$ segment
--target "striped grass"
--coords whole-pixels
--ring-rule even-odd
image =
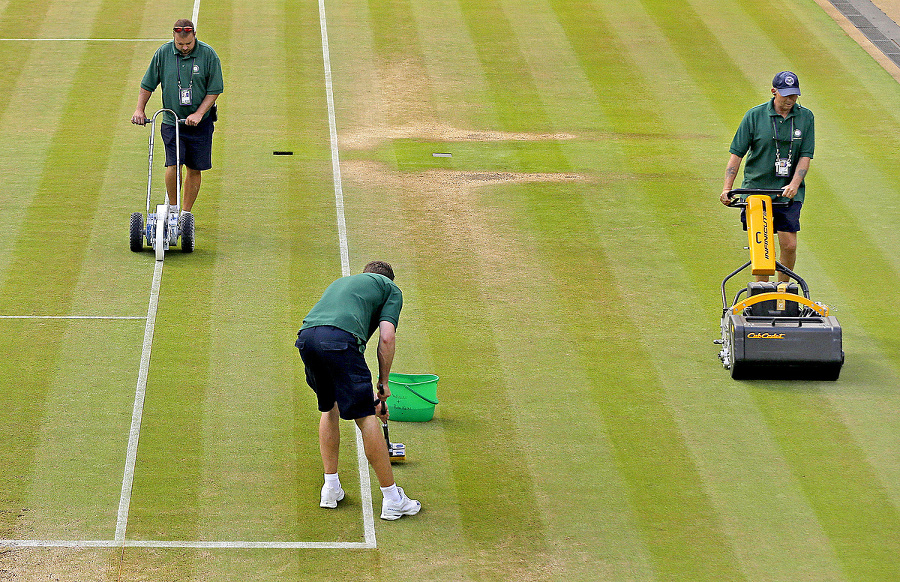
[[[393,262],[406,298],[395,370],[440,374],[438,416],[428,424],[394,423],[391,433],[411,451],[397,481],[426,506],[416,518],[378,525],[376,550],[22,549],[0,553],[0,568],[23,579],[312,580],[341,576],[370,580],[879,580],[897,578],[900,532],[897,412],[898,338],[888,307],[897,285],[896,84],[810,0],[661,1],[357,0],[327,5],[352,270],[377,257]],[[341,452],[348,499],[333,513],[315,507],[321,472],[315,438],[316,412],[292,341],[300,320],[328,282],[340,275],[317,0],[227,1],[201,5],[201,36],[222,56],[226,79],[213,157],[197,206],[197,251],[167,254],[127,536],[131,540],[361,541],[363,534],[352,432],[346,429]],[[96,44],[0,44],[2,105],[0,120],[0,211],[13,218],[0,234],[1,314],[141,316],[146,309],[153,253],[131,253],[124,242],[127,215],[144,207],[147,131],[127,123],[151,48],[145,43],[100,49]],[[2,319],[0,325],[0,539],[111,538],[141,339],[139,321]],[[847,364],[838,383],[733,382],[715,359],[720,279],[746,260],[736,214],[715,202],[730,139],[743,111],[767,98],[769,77],[782,68],[797,71],[819,127],[798,265],[817,299],[834,306],[843,325]],[[33,22],[36,38],[153,38],[188,4],[63,3],[0,1],[0,38],[18,38],[24,21]],[[784,38],[806,38],[804,50],[784,49]]]

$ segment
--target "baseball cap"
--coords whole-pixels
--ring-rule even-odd
[[[800,95],[799,80],[793,72],[787,71],[783,71],[776,75],[773,80],[773,86],[782,96],[793,95]]]

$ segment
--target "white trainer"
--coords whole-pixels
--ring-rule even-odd
[[[405,515],[415,515],[421,510],[421,502],[408,498],[402,488],[398,487],[398,491],[401,497],[401,502],[394,502],[387,499],[383,499],[381,519],[388,520],[396,520]]]
[[[320,507],[325,508],[336,508],[338,502],[344,498],[345,494],[343,488],[335,489],[324,484],[321,491]]]

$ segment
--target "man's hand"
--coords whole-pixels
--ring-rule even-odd
[[[203,114],[198,112],[194,112],[185,119],[185,124],[189,126],[197,126],[201,122],[203,118]]]
[[[389,413],[388,408],[386,404],[383,400],[377,399],[375,401],[375,415],[380,419],[382,423],[386,423],[389,418]]]
[[[730,194],[731,190],[729,189],[725,189],[727,190],[723,190],[720,196],[720,200],[722,204],[727,206],[730,202],[731,199]]]
[[[145,111],[138,109],[134,113],[131,119],[132,123],[138,125],[145,125],[148,120],[146,116]]]
[[[797,195],[798,191],[798,187],[792,184],[788,184],[782,188],[783,192],[782,196],[783,196],[789,199],[793,199]]]
[[[386,404],[386,400],[390,395],[390,390],[387,383],[379,381],[377,384],[376,398],[375,403],[375,414],[383,423],[388,421],[389,416],[388,408]]]

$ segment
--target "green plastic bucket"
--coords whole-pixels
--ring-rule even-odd
[[[437,394],[437,384],[439,377],[432,374],[401,374],[392,372],[389,376],[389,387],[391,394],[387,400],[391,420],[418,422],[428,421],[433,419],[435,407],[438,403]]]

